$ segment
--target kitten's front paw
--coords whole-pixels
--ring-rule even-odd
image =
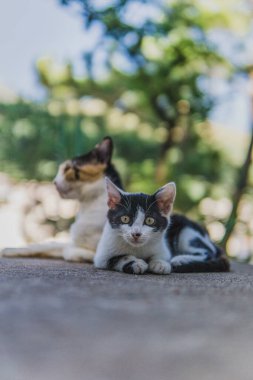
[[[149,267],[148,267],[150,272],[156,274],[169,274],[171,271],[171,264],[164,260],[153,260],[149,262]]]
[[[141,259],[137,259],[133,261],[124,266],[123,270],[125,273],[136,274],[142,274],[146,272],[148,268],[148,265],[145,261]]]

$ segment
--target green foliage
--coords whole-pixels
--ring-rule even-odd
[[[57,165],[64,160],[87,151],[107,134],[111,135],[115,143],[116,150],[114,160],[129,190],[134,191],[153,192],[159,184],[155,181],[157,160],[159,155],[160,145],[156,130],[150,138],[145,137],[147,131],[141,127],[134,130],[110,129],[110,117],[92,117],[81,115],[72,116],[66,113],[51,115],[46,106],[21,102],[13,105],[0,105],[0,171],[4,171],[17,178],[22,179],[52,180],[57,170]],[[228,171],[228,166],[222,159],[219,151],[211,146],[210,136],[200,139],[199,132],[194,128],[194,133],[185,140],[182,146],[176,146],[169,151],[165,160],[166,168],[164,182],[174,180],[178,186],[177,208],[184,211],[194,209],[202,198],[211,194],[214,184],[219,184],[224,189],[224,182],[223,173]]]
[[[52,179],[56,172],[58,164],[65,159],[82,152],[88,148],[88,143],[79,128],[79,119],[62,114],[57,117],[51,115],[45,106],[38,105],[31,103],[20,102],[20,103],[8,105],[0,104],[0,170],[8,172],[12,177],[43,180],[48,179]],[[79,145],[81,140],[82,146]]]
[[[114,138],[116,149],[116,162],[130,190],[151,192],[166,181],[175,180],[178,186],[177,208],[196,212],[200,200],[204,197],[215,194],[217,186],[226,191],[226,173],[231,173],[231,166],[226,163],[224,155],[205,131],[205,122],[214,101],[208,92],[206,83],[213,69],[221,67],[226,76],[232,75],[231,66],[209,39],[209,31],[215,27],[228,27],[230,19],[226,13],[204,5],[203,1],[179,1],[123,0],[100,2],[89,0],[61,0],[62,5],[79,4],[86,32],[96,26],[102,30],[101,39],[89,50],[84,51],[86,76],[76,78],[72,65],[57,66],[53,61],[42,59],[37,62],[38,78],[47,91],[48,97],[46,104],[21,103],[0,107],[0,146],[1,170],[10,171],[13,176],[51,180],[56,171],[57,164],[64,159],[86,151],[105,135],[109,134]],[[137,6],[141,7],[141,18],[129,17]],[[99,64],[98,57],[102,50],[104,59]]]
[[[51,115],[45,106],[37,105],[30,103],[19,102],[21,103],[10,105],[0,104],[0,170],[10,173],[12,177],[21,178],[43,180],[51,180],[57,171],[57,165],[66,159],[83,153],[89,150],[100,140],[106,135],[107,130],[104,124],[104,120],[98,117],[93,117],[93,122],[100,127],[94,131],[93,129],[87,130],[86,126],[91,122],[90,118],[78,115],[74,116],[63,113],[57,116]],[[123,133],[111,133],[116,143],[118,157],[127,157],[130,164],[156,156],[158,149],[158,144],[151,141],[145,141],[139,138],[135,132]],[[124,165],[119,158],[119,164],[124,172]]]

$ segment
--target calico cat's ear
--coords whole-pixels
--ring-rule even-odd
[[[113,149],[113,144],[112,139],[108,136],[104,138],[101,143],[96,145],[96,148],[98,152],[102,162],[106,163],[106,164],[110,163],[112,155]]]
[[[107,203],[110,209],[113,209],[120,203],[121,199],[121,193],[118,187],[107,177],[105,177],[106,189],[107,189],[108,199]]]
[[[157,204],[160,210],[164,215],[168,215],[172,211],[173,205],[176,195],[176,186],[174,182],[170,182],[162,187],[155,193],[155,197],[157,201]]]

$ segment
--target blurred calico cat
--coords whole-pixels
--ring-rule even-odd
[[[221,249],[214,244],[205,230],[197,224],[180,215],[171,215],[176,193],[176,187],[174,183],[169,183],[159,189],[152,195],[140,193],[126,193],[113,184],[110,179],[106,177],[109,210],[107,214],[107,221],[97,248],[94,263],[97,268],[106,269],[135,274],[142,274],[146,271],[157,274],[168,274],[172,271],[179,272],[229,271],[229,263],[222,253]]]
[[[106,202],[106,194],[104,186],[104,175],[108,176],[118,187],[122,187],[121,180],[117,171],[111,162],[113,147],[112,139],[106,136],[101,143],[96,145],[95,148],[86,154],[67,161],[60,165],[59,169],[54,181],[57,189],[62,198],[69,199],[78,199],[80,203],[80,208],[75,220],[70,229],[70,235],[71,239],[70,243],[47,242],[39,244],[32,244],[25,247],[17,248],[6,248],[1,251],[1,256],[39,256],[61,258],[71,261],[93,261],[94,256],[98,242],[101,236],[104,225],[106,221],[106,213],[107,209]]]

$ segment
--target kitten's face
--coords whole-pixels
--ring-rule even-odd
[[[161,238],[161,234],[164,232],[168,225],[168,218],[171,212],[175,196],[175,185],[171,183],[158,190],[155,194],[151,195],[143,194],[134,194],[122,192],[112,182],[107,179],[108,203],[109,207],[108,216],[108,220],[112,228],[120,236],[129,244],[135,247],[144,245]]]
[[[112,142],[110,138],[105,138],[104,140],[88,153],[64,162],[64,163],[60,165],[59,169],[54,181],[56,187],[62,198],[71,199],[81,199],[83,195],[90,189],[94,188],[97,182],[99,182],[104,175],[105,170],[110,162],[112,153]]]

